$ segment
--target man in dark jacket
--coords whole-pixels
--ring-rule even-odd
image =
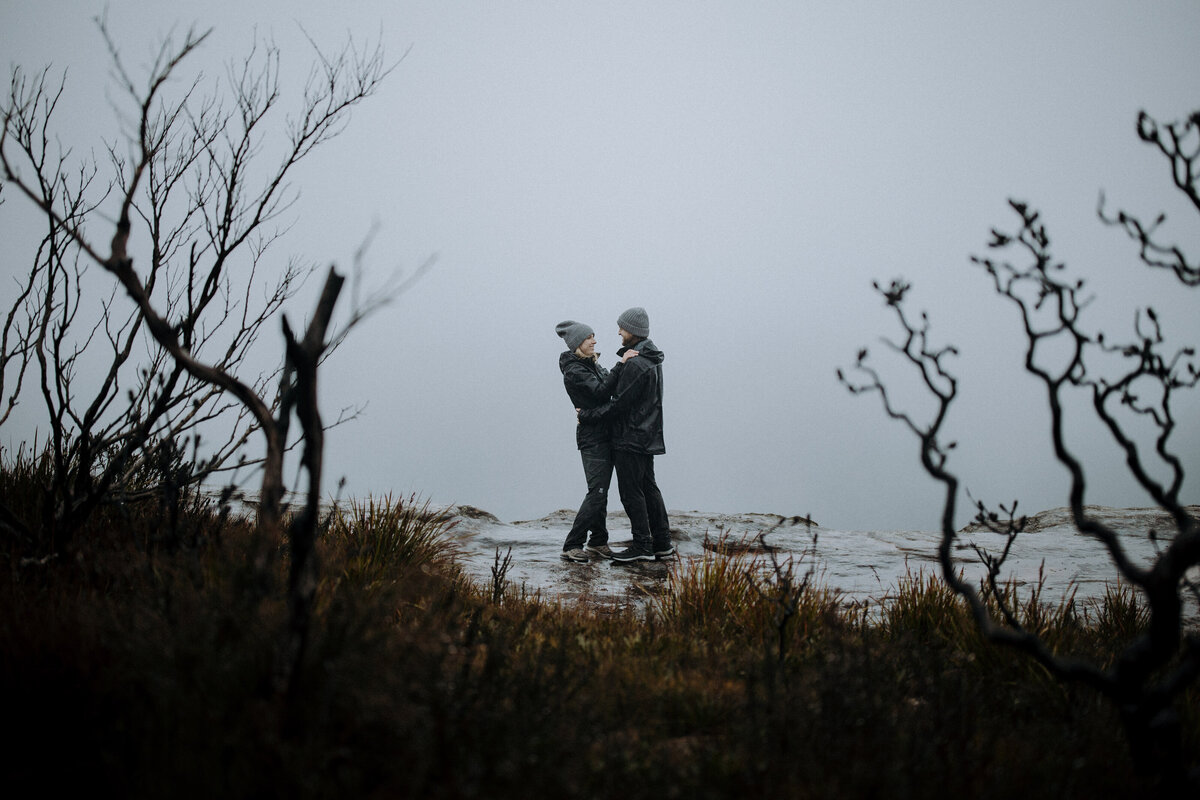
[[[579,417],[581,424],[603,421],[611,423],[613,457],[618,479],[620,497],[631,524],[633,539],[632,547],[613,555],[614,561],[627,562],[664,558],[673,554],[667,511],[654,474],[654,456],[665,454],[662,405],[663,389],[662,363],[665,356],[649,338],[649,319],[643,307],[626,309],[618,318],[618,329],[623,345],[618,356],[634,350],[640,355],[625,365],[619,376],[610,401],[593,409],[580,407]]]
[[[563,545],[562,558],[569,561],[587,562],[589,552],[611,559],[606,522],[608,495],[613,469],[609,423],[601,421],[580,422],[576,431],[577,446],[581,454],[587,487],[587,492]],[[612,394],[622,365],[619,361],[611,373],[598,364],[593,330],[583,323],[567,320],[556,326],[556,333],[565,340],[567,350],[560,354],[559,363],[567,393],[576,408],[591,409],[608,401]]]

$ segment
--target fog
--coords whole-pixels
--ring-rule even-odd
[[[949,464],[975,498],[1036,511],[1066,504],[1066,472],[1051,457],[1044,392],[1023,371],[1019,319],[969,257],[984,253],[991,229],[1015,228],[1009,197],[1041,209],[1057,256],[1096,293],[1085,319],[1121,339],[1131,334],[1135,308],[1154,305],[1172,342],[1200,343],[1196,293],[1138,263],[1134,243],[1096,218],[1097,198],[1148,218],[1168,211],[1164,237],[1200,252],[1197,219],[1177,198],[1166,161],[1135,137],[1139,109],[1168,122],[1200,109],[1200,3],[1016,2],[989,5],[954,2],[298,2],[0,1],[0,49],[6,63],[68,70],[66,143],[95,150],[119,134],[107,52],[92,18],[108,6],[108,23],[131,69],[144,68],[162,35],[193,25],[215,30],[193,63],[214,75],[266,35],[282,48],[282,91],[298,95],[312,57],[306,37],[333,50],[349,35],[365,46],[379,38],[397,67],[341,133],[295,175],[294,225],[271,251],[280,266],[290,254],[347,268],[365,241],[366,291],[435,258],[432,269],[351,335],[322,371],[325,413],[362,406],[357,418],[330,431],[327,441],[328,492],[344,477],[343,496],[390,493],[481,507],[506,520],[528,519],[580,503],[585,486],[574,441],[574,412],[561,384],[555,323],[574,318],[595,328],[604,366],[614,363],[617,314],[633,305],[648,310],[653,341],[664,351],[666,454],[655,463],[669,509],[807,514],[826,528],[931,530],[941,515],[941,490],[919,467],[916,438],[885,416],[876,396],[851,397],[834,376],[866,345],[881,368],[889,362],[881,337],[898,335],[895,322],[870,284],[902,276],[913,283],[912,309],[929,311],[934,341],[957,345],[961,396],[948,424],[958,446]],[[1068,432],[1089,473],[1088,503],[1148,506],[1102,429],[1081,419]],[[31,214],[26,200],[6,192],[0,210],[4,281],[26,268]],[[1200,406],[1191,398],[1179,408],[1175,443],[1191,475],[1184,500],[1200,503]],[[7,446],[31,438],[40,420],[37,396],[29,396],[0,433]],[[912,375],[888,369],[899,398],[919,409]],[[288,314],[302,319],[312,298],[305,294]]]

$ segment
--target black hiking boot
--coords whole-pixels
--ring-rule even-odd
[[[620,563],[626,563],[638,561],[654,561],[654,555],[635,545],[619,552],[613,552],[612,561]]]

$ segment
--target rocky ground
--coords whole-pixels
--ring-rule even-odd
[[[574,510],[560,510],[534,520],[504,522],[483,510],[457,505],[446,511],[454,520],[465,569],[477,579],[488,584],[501,574],[510,586],[565,600],[584,598],[599,603],[644,603],[665,586],[672,565],[732,550],[773,551],[778,559],[790,558],[821,583],[842,592],[847,602],[884,602],[906,572],[935,571],[938,534],[927,531],[848,531],[827,529],[805,518],[759,513],[721,514],[692,511],[670,511],[672,533],[678,552],[678,561],[620,565],[598,558],[585,565],[561,561],[561,545],[574,519]],[[1079,599],[1099,597],[1116,576],[1107,554],[1098,543],[1074,529],[1067,509],[1054,509],[1031,516],[1008,561],[1005,574],[1026,587],[1044,578],[1043,598],[1055,602],[1074,587]],[[1160,510],[1089,507],[1090,513],[1119,532],[1123,543],[1136,558],[1146,562],[1154,556],[1156,546],[1148,532],[1156,531],[1160,544],[1170,540],[1171,522]],[[1004,536],[971,527],[956,546],[956,557],[968,574],[983,574],[973,544],[993,551],[1004,544]],[[621,512],[609,512],[610,543],[618,547],[631,541],[627,517]],[[1189,614],[1197,616],[1196,597],[1189,599]],[[1200,570],[1193,570],[1192,579],[1200,583]],[[1200,517],[1200,506],[1191,510]]]

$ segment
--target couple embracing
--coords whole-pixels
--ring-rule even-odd
[[[633,307],[620,314],[617,321],[622,347],[618,352],[620,359],[610,372],[598,364],[594,331],[584,323],[567,320],[555,326],[568,347],[559,357],[565,388],[578,413],[577,439],[587,483],[587,493],[563,545],[562,559],[587,563],[590,553],[624,563],[665,558],[674,554],[666,508],[654,475],[654,456],[665,453],[662,412],[662,353],[649,338],[649,318],[644,308]],[[619,494],[632,528],[633,545],[617,553],[609,548],[606,521],[608,492],[614,467],[617,475]]]

